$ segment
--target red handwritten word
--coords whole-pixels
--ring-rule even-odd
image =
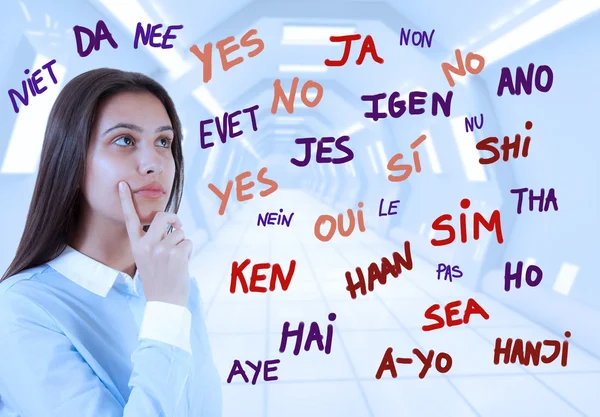
[[[255,29],[250,29],[240,38],[240,44],[235,43],[227,47],[227,45],[235,41],[235,36],[230,36],[215,43],[218,50],[223,70],[227,71],[233,67],[243,62],[244,58],[239,56],[229,62],[226,56],[240,49],[240,45],[245,48],[253,46],[255,47],[252,51],[248,52],[248,57],[254,57],[261,53],[264,49],[264,42],[259,38],[251,38],[259,32]],[[196,44],[190,47],[190,51],[202,62],[203,70],[203,82],[208,83],[212,77],[212,43],[210,42],[205,44],[201,51]]]
[[[463,324],[469,324],[470,316],[474,314],[480,314],[485,320],[489,320],[489,315],[474,299],[469,298],[467,302],[466,309],[464,313],[463,319],[453,319],[453,317],[459,314],[459,310],[454,308],[459,306],[463,303],[459,300],[448,303],[444,308],[445,311],[446,321],[440,316],[434,312],[440,308],[440,304],[434,304],[426,310],[424,314],[425,318],[435,321],[436,323],[423,326],[422,329],[425,331],[429,331],[439,329],[444,327],[447,322],[448,327],[457,326]]]
[[[440,373],[446,373],[452,368],[452,358],[447,352],[439,352],[436,356],[433,350],[430,349],[426,357],[417,347],[412,351],[422,363],[423,366],[418,376],[421,380],[425,377],[428,371],[432,367],[435,356],[435,369]],[[376,379],[380,379],[385,371],[390,371],[392,378],[397,378],[397,371],[392,354],[392,347],[390,347],[386,350],[376,374]],[[399,357],[394,360],[399,364],[413,364],[413,358],[405,358]]]
[[[503,243],[502,231],[499,210],[494,210],[488,221],[478,212],[474,213],[473,218],[473,238],[478,241],[480,234],[479,226],[481,225],[487,230],[491,232],[495,230],[498,243]],[[432,228],[437,231],[447,231],[450,235],[444,239],[431,239],[432,246],[441,246],[450,244],[455,241],[456,234],[453,226],[443,224],[444,222],[452,220],[452,215],[448,214],[443,214],[433,221]],[[460,225],[461,243],[467,243],[467,217],[465,213],[460,213]],[[465,198],[460,203],[461,208],[466,209],[470,207],[470,200]]]
[[[351,45],[353,41],[361,39],[361,34],[350,34],[352,35],[333,36],[329,37],[331,42],[346,42],[345,45],[343,55],[341,59],[337,61],[326,59],[324,62],[326,66],[344,66],[348,60],[350,53]],[[367,53],[370,53],[373,60],[381,65],[385,61],[377,53],[374,41],[371,35],[367,35],[363,42],[359,56],[356,62],[357,65],[362,65]]]
[[[353,282],[351,272],[347,271],[345,275],[348,284],[346,288],[351,294],[352,299],[357,298],[357,290],[360,290],[362,295],[367,295],[367,284],[369,291],[373,291],[375,281],[381,283],[382,285],[386,283],[387,279],[390,274],[396,279],[402,272],[402,267],[411,270],[413,265],[410,249],[410,242],[406,241],[404,245],[405,255],[404,259],[397,251],[393,253],[393,265],[387,258],[383,257],[381,261],[381,270],[378,266],[376,262],[371,263],[368,269],[368,284],[365,283],[365,278],[362,270],[359,266],[355,269],[359,279],[358,282]]]
[[[458,67],[455,67],[446,62],[442,63],[441,66],[444,74],[450,86],[454,87],[455,83],[450,73],[451,72],[460,76],[465,76],[467,71],[472,74],[479,74],[483,69],[485,65],[485,59],[480,55],[470,52],[466,56],[465,62],[463,61],[460,49],[456,49],[455,54]],[[477,60],[477,67],[473,67],[472,62]]]
[[[355,226],[355,217],[352,209],[348,209],[347,211],[349,222],[348,227],[345,231],[343,224],[344,217],[342,213],[338,214],[337,219],[331,215],[325,214],[319,216],[316,221],[314,227],[314,232],[316,238],[324,242],[331,240],[336,230],[336,226],[337,224],[337,229],[340,235],[346,237],[350,236],[354,230]],[[359,201],[358,206],[359,208],[357,213],[359,230],[364,233],[365,229],[363,213],[361,209],[363,207],[363,203]],[[321,226],[328,222],[329,224],[329,230],[324,236],[321,232]]]
[[[277,112],[279,101],[282,102],[286,111],[291,114],[294,112],[294,105],[299,78],[294,76],[289,94],[287,96],[283,90],[280,79],[276,79],[273,85],[274,87],[274,95],[272,103],[271,112],[273,115]],[[301,89],[300,97],[303,103],[307,107],[312,108],[318,105],[323,96],[323,86],[317,82],[312,80],[309,80],[304,83]],[[307,93],[309,88],[316,88],[316,95],[313,100],[310,100]]]
[[[488,151],[493,155],[487,158],[479,158],[480,164],[484,165],[496,162],[500,157],[500,152],[493,146],[499,142],[498,138],[492,136],[479,141],[476,145],[476,149],[480,151]],[[512,150],[512,158],[517,159],[519,156],[519,152],[521,148],[521,134],[516,134],[514,141],[510,140],[509,136],[504,136],[503,142],[500,148],[503,152],[503,161],[508,161],[511,155],[510,151]],[[525,136],[521,157],[526,158],[528,155],[530,140],[530,136]],[[525,123],[525,129],[529,130],[534,126],[530,120]]]
[[[393,156],[389,161],[386,168],[390,171],[396,171],[403,170],[404,172],[400,175],[393,175],[389,174],[388,177],[389,181],[394,182],[400,182],[405,180],[409,177],[412,172],[412,166],[409,164],[396,164],[404,157],[402,153],[398,153]],[[419,155],[418,151],[415,150],[413,153],[413,157],[415,168],[415,172],[421,172],[421,167]],[[414,150],[427,138],[426,135],[420,135],[412,144],[411,142],[410,148]]]
[[[260,270],[271,268],[271,263],[261,263],[255,264],[252,268],[252,274],[250,278],[250,285],[249,287],[243,273],[244,269],[250,264],[251,260],[247,259],[239,265],[237,261],[232,263],[230,290],[231,294],[235,293],[237,280],[239,280],[244,293],[253,292],[263,293],[267,292],[267,288],[258,286],[257,282],[267,279],[266,275],[260,273]],[[291,260],[289,268],[285,278],[281,267],[278,263],[273,264],[272,269],[269,290],[274,292],[278,279],[283,291],[287,290],[291,282],[295,270],[296,260]]]
[[[247,171],[240,174],[235,177],[236,189],[236,199],[241,202],[249,200],[253,198],[253,194],[243,194],[243,192],[252,188],[256,184],[252,181],[245,184],[241,183],[244,179],[251,176],[251,171]],[[221,192],[213,183],[208,184],[208,188],[215,193],[221,202],[218,213],[223,216],[233,187],[233,182],[231,179],[227,184],[225,191]],[[270,186],[267,189],[259,192],[260,196],[265,197],[275,192],[278,188],[278,183],[263,176],[267,171],[266,167],[259,170],[257,177],[258,182]]]
[[[524,346],[522,339],[515,339],[513,345],[513,338],[508,338],[504,347],[502,347],[502,338],[497,338],[495,342],[494,353],[494,364],[497,365],[500,363],[500,356],[504,356],[504,364],[519,362],[522,365],[527,366],[531,363],[535,366],[539,365],[540,361],[545,364],[549,364],[556,360],[561,352],[561,343],[557,340],[545,340],[542,342],[536,342],[535,345],[530,341],[526,341]],[[568,343],[565,339],[562,344],[561,366],[566,367],[568,358]],[[541,355],[541,350],[543,346],[547,346],[553,348],[553,352],[549,355]],[[564,334],[567,339],[571,336],[571,331],[566,331]]]

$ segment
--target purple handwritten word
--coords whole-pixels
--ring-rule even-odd
[[[323,336],[320,330],[318,323],[312,322],[308,333],[304,347],[304,351],[309,351],[313,342],[317,342],[317,346],[320,351],[325,351],[325,354],[329,354],[331,351],[333,332],[333,325],[328,323],[327,328],[325,346],[323,343]],[[290,322],[285,321],[283,328],[279,352],[285,352],[288,338],[296,337],[296,340],[293,354],[298,355],[301,349],[304,326],[304,322],[299,323],[297,330],[290,330]],[[333,322],[336,318],[336,314],[332,312],[328,315],[328,319]]]
[[[74,26],[73,28],[76,39],[77,52],[81,57],[85,57],[91,54],[92,50],[98,51],[101,45],[101,41],[107,40],[113,49],[117,49],[118,45],[113,37],[104,21],[99,20],[96,25],[95,31],[83,26]],[[147,47],[148,43],[152,47],[166,49],[174,48],[168,41],[176,38],[176,35],[172,34],[171,31],[183,29],[183,25],[178,25],[168,26],[164,35],[158,30],[164,26],[161,24],[152,25],[147,23],[145,30],[141,22],[139,22],[136,27],[134,42],[133,46],[136,50],[140,42]],[[84,47],[84,40],[82,35],[87,35],[87,46]]]
[[[544,188],[541,188],[540,194],[536,196],[533,190],[526,188],[521,188],[517,189],[512,189],[509,191],[513,194],[518,194],[517,211],[518,214],[521,214],[522,210],[523,196],[527,191],[529,191],[528,195],[529,199],[529,211],[534,211],[534,202],[537,201],[538,203],[538,211],[540,212],[544,211],[545,212],[549,210],[550,203],[552,204],[555,211],[558,211],[558,207],[554,189],[550,188],[544,202],[545,191]]]
[[[240,361],[236,359],[233,365],[227,380],[227,383],[231,383],[232,380],[235,375],[241,375],[245,382],[245,383],[249,383],[249,379]],[[273,360],[267,360],[264,362],[263,375],[263,379],[267,382],[276,380],[279,378],[275,375],[269,377],[269,372],[278,370],[277,366],[270,367],[270,365],[281,363],[279,359],[275,359]],[[262,365],[262,361],[259,360],[256,365],[249,361],[245,361],[246,365],[254,371],[254,375],[252,378],[252,385],[255,385],[258,379]]]
[[[26,107],[29,102],[29,92],[33,97],[46,91],[48,86],[39,87],[39,84],[43,81],[43,77],[39,76],[44,68],[48,73],[54,84],[57,84],[57,79],[52,70],[52,65],[56,63],[56,59],[54,59],[43,65],[42,65],[41,69],[34,71],[30,78],[22,81],[22,86],[23,96],[16,89],[9,89],[8,94],[14,109],[15,113],[20,112],[15,99],[17,97]],[[27,69],[24,72],[27,76],[31,70]],[[29,89],[26,87],[29,86]]]
[[[272,212],[268,212],[263,215],[259,213],[257,221],[257,226],[260,226],[262,222],[262,226],[271,225],[284,225],[287,227],[289,227],[293,217],[294,213],[286,217],[283,213],[283,209],[279,209],[279,214]]]
[[[450,116],[453,91],[448,91],[445,99],[437,92],[432,93],[432,101],[431,112],[433,116],[437,116],[440,106],[446,118]],[[387,93],[383,92],[378,94],[361,96],[362,101],[370,101],[373,109],[369,112],[364,113],[365,118],[371,119],[374,121],[387,117],[387,113],[378,110],[379,101],[387,98]],[[408,94],[408,111],[410,115],[417,115],[425,113],[425,109],[416,106],[425,105],[428,93],[424,91],[413,91]],[[404,99],[400,100],[400,93],[394,90],[389,97],[388,102],[388,112],[392,118],[399,118],[407,111],[407,103]]]

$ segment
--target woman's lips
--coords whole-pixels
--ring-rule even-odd
[[[156,199],[162,198],[164,194],[162,191],[154,190],[141,190],[134,193],[137,195],[145,198]]]

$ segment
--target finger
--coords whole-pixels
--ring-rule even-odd
[[[193,249],[193,242],[189,239],[184,239],[175,247],[180,248],[181,248],[187,256],[188,260],[190,259]]]
[[[182,224],[177,214],[169,212],[158,212],[154,217],[151,223],[145,236],[145,238],[151,242],[157,243],[164,239],[166,233],[167,225],[171,224],[177,229],[181,229]]]
[[[119,183],[119,193],[122,209],[125,219],[126,228],[130,239],[132,242],[136,242],[142,235],[142,230],[140,221],[134,206],[129,186],[124,180]]]
[[[168,234],[161,242],[164,246],[169,247],[173,247],[175,246],[183,240],[185,239],[185,234],[183,230],[182,229],[178,229]]]

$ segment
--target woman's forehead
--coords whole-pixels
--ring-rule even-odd
[[[149,92],[122,92],[109,97],[102,102],[98,110],[98,114],[96,120],[95,130],[98,134],[119,123],[126,123],[139,126],[146,130],[154,131],[158,126],[170,125],[170,119],[164,106],[158,98]]]

